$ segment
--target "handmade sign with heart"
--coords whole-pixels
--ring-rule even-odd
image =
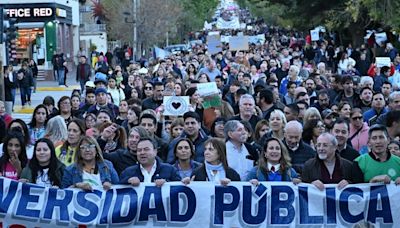
[[[184,113],[188,111],[189,111],[189,104],[190,106],[189,100],[189,96],[164,96],[163,101],[164,108],[164,112],[163,115],[168,116],[183,116]]]

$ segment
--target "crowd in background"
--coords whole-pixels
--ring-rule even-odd
[[[340,189],[351,183],[400,183],[400,91],[400,56],[391,43],[380,44],[379,52],[369,42],[357,47],[339,45],[334,35],[321,34],[319,41],[311,41],[311,36],[267,25],[261,20],[254,19],[244,10],[239,15],[253,28],[241,31],[245,34],[265,34],[265,43],[251,44],[248,50],[231,51],[227,43],[218,54],[209,55],[206,42],[207,32],[192,33],[190,40],[203,40],[194,44],[189,51],[183,51],[161,59],[157,58],[134,60],[132,51],[127,47],[117,49],[118,55],[109,52],[96,54],[94,59],[82,55],[76,70],[76,81],[81,87],[56,102],[50,95],[35,108],[29,125],[4,113],[4,103],[0,104],[1,122],[6,130],[0,134],[3,139],[0,161],[0,173],[4,177],[45,186],[74,187],[89,190],[96,188],[108,189],[116,183],[136,185],[154,182],[159,186],[168,181],[181,181],[185,184],[195,181],[209,181],[225,185],[233,181],[249,181],[256,185],[261,181],[285,181],[311,183],[322,190],[325,184],[336,183]],[[182,116],[164,116],[163,96],[189,96],[189,111]],[[222,105],[204,109],[204,97],[199,96],[197,84],[215,81]],[[13,84],[21,76],[28,78],[29,70],[15,72],[8,67],[6,77]],[[389,66],[379,66],[374,63],[377,56],[387,56],[392,60]],[[222,30],[221,35],[235,35],[238,31]],[[62,86],[63,72],[59,70],[57,74]]]

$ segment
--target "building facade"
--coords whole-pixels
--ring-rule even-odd
[[[9,18],[15,18],[17,21],[18,34],[16,41],[17,54],[16,59],[19,64],[23,61],[32,58],[37,62],[40,68],[47,72],[47,75],[51,75],[52,66],[51,62],[54,54],[64,53],[68,62],[72,62],[79,49],[79,2],[75,0],[0,0],[0,5],[6,12]]]

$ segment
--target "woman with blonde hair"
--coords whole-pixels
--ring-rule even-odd
[[[116,184],[120,181],[118,175],[111,162],[107,160],[103,159],[102,152],[96,140],[92,137],[87,136],[83,136],[79,141],[74,163],[65,169],[63,178],[61,183],[62,188],[74,187],[79,188],[83,190],[90,191],[94,189],[102,189],[107,190],[111,188],[112,184]]]
[[[269,132],[264,135],[261,141],[263,142],[266,139],[273,137],[283,140],[284,138],[284,128],[287,122],[286,118],[284,114],[281,110],[275,109],[277,110],[272,111],[269,118]],[[263,144],[264,143],[260,144],[263,145]]]
[[[253,184],[257,186],[259,181],[291,181],[296,184],[301,182],[296,172],[291,165],[291,161],[288,150],[287,150],[285,145],[278,139],[273,137],[266,140],[263,150],[264,151],[263,156],[260,156],[257,166],[252,169],[247,176],[247,180]]]
[[[55,148],[61,145],[67,140],[68,136],[67,126],[65,123],[65,119],[60,116],[55,116],[49,120],[46,126],[46,132],[44,137],[49,139],[49,140],[53,142]]]
[[[322,118],[320,113],[317,108],[313,107],[311,107],[307,109],[304,114],[303,121],[303,125],[306,125],[308,121],[315,119],[321,120],[322,122]]]

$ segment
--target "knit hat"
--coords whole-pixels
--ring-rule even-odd
[[[107,91],[105,88],[98,88],[95,90],[95,94],[96,96],[101,93],[105,93],[106,95]]]
[[[104,82],[102,83],[107,84],[107,75],[103,73],[99,72],[98,71],[95,75],[95,79],[94,84],[96,84],[100,82]]]

